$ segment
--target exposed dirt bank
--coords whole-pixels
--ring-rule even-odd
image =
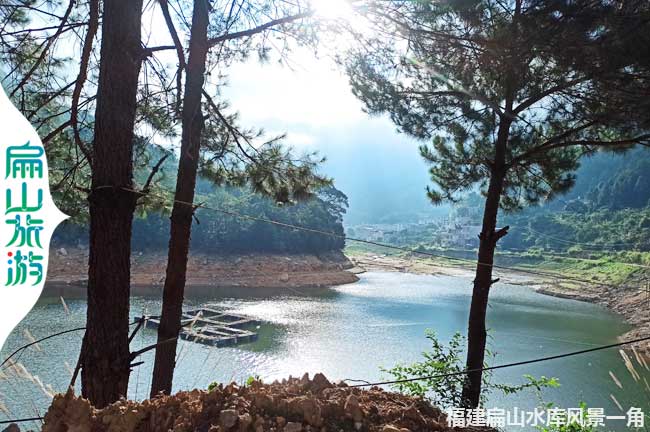
[[[147,431],[254,432],[272,431],[285,432],[336,432],[340,431],[379,432],[399,432],[452,431],[447,427],[445,415],[441,411],[422,400],[373,388],[368,390],[353,389],[342,384],[333,386],[322,374],[317,374],[312,381],[306,374],[302,379],[291,378],[280,383],[266,384],[255,382],[243,388],[233,384],[226,386],[219,385],[209,392],[197,390],[157,398],[140,403],[122,400],[102,410],[96,410],[85,400],[75,397],[70,393],[56,396],[45,418],[42,432],[143,432]],[[456,427],[455,431],[464,430]]]
[[[513,284],[530,286],[538,292],[547,295],[599,304],[620,315],[629,323],[635,327],[621,337],[621,340],[637,339],[650,336],[650,294],[647,290],[644,276],[638,276],[616,287],[603,286],[598,284],[588,285],[577,285],[573,282],[571,287],[562,284],[562,277],[544,279],[538,276],[532,277],[524,273],[513,272],[505,272],[499,269],[498,274],[502,282]],[[351,257],[351,261],[357,267],[369,270],[397,271],[420,274],[434,274],[473,278],[475,269],[470,265],[462,266],[452,266],[448,264],[422,259],[414,260],[397,257],[369,254],[362,254]],[[644,342],[636,347],[650,357],[650,343]]]
[[[190,255],[188,265],[188,277],[186,286],[188,295],[209,295],[215,288],[222,292],[230,290],[241,291],[242,288],[274,291],[304,289],[315,289],[356,282],[359,278],[350,270],[354,265],[341,253],[329,253],[320,256],[310,255],[267,255],[213,256],[198,254]],[[87,270],[88,250],[74,248],[51,250],[45,295],[63,295],[67,296],[84,295],[87,281]],[[164,282],[167,257],[165,252],[135,252],[132,257],[132,285],[134,294],[147,295],[157,295],[161,293]]]

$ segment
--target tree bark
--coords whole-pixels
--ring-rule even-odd
[[[194,197],[201,140],[204,123],[201,107],[201,102],[209,43],[207,33],[209,18],[209,6],[207,0],[194,0],[189,56],[186,74],[186,80],[182,114],[182,139],[174,204],[171,217],[171,230],[161,318],[158,334],[158,343],[174,339],[157,347],[156,351],[151,393],[152,398],[162,392],[167,394],[171,393],[177,344],[180,327],[193,215],[194,207],[182,203],[193,203]]]
[[[498,212],[506,173],[505,156],[508,137],[511,121],[502,118],[495,146],[495,159],[491,169],[491,175],[485,205],[481,231],[477,265],[469,316],[468,333],[468,348],[466,366],[467,370],[483,369],[484,363],[487,335],[486,328],[486,315],[490,288],[494,282],[492,278],[493,271],[494,255],[498,240],[507,234],[507,227],[497,231],[496,228]],[[483,372],[479,370],[467,374],[462,393],[462,400],[465,408],[475,408],[479,406]]]
[[[88,198],[90,214],[90,241],[87,322],[87,328],[81,350],[82,378],[82,395],[100,409],[127,394],[130,369],[130,361],[128,337],[129,319],[131,229],[136,197],[123,188],[132,188],[134,127],[138,81],[142,58],[141,41],[141,22],[142,0],[105,0],[102,20],[101,57],[96,109],[92,165],[92,188]]]

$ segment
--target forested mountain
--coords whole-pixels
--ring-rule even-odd
[[[642,147],[621,154],[599,153],[592,157],[585,160],[576,174],[576,183],[574,187],[568,194],[548,204],[549,208],[573,211],[603,209],[616,210],[628,208],[645,208],[650,204],[650,150]]]
[[[343,235],[342,220],[348,206],[347,196],[332,186],[323,187],[313,198],[293,204],[279,204],[246,188],[218,186],[206,178],[200,178],[197,183],[195,202],[207,208],[198,208],[195,214],[195,221],[192,233],[191,246],[193,251],[218,254],[243,253],[322,253],[342,250],[345,242],[342,238],[293,229],[250,218],[265,219]],[[166,250],[169,241],[171,200],[167,195],[172,190],[175,179],[165,174],[172,171],[173,160],[168,169],[163,169],[154,189],[155,196],[149,198],[147,204],[140,207],[133,225],[132,247],[136,250]],[[53,238],[53,244],[63,246],[86,245],[88,236],[86,219],[83,212],[70,221],[64,223],[57,229]]]
[[[514,227],[503,240],[504,248],[527,249],[532,247],[571,252],[626,251],[650,251],[650,149],[640,148],[622,154],[600,153],[584,161],[577,173],[575,187],[567,194],[539,207],[533,207],[522,212],[507,215],[502,222]]]
[[[510,225],[509,233],[500,241],[503,249],[513,251],[550,251],[582,256],[595,255],[611,252],[632,252],[627,259],[643,260],[642,256],[634,252],[650,252],[650,149],[638,148],[625,153],[602,152],[584,160],[575,174],[575,186],[565,194],[557,196],[551,201],[519,211],[504,213],[499,222],[500,226]],[[473,191],[452,207],[448,218],[394,232],[386,236],[385,241],[405,246],[447,246],[451,243],[460,248],[470,248],[469,242],[461,247],[459,238],[452,240],[461,232],[475,240],[483,208],[482,196]]]

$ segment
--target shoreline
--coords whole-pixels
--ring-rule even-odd
[[[515,271],[507,271],[499,270],[500,281],[508,284],[529,286],[536,292],[544,295],[596,304],[604,307],[608,310],[620,316],[624,321],[632,326],[630,330],[619,337],[620,341],[646,337],[650,336],[650,315],[647,310],[650,305],[650,293],[642,287],[630,287],[626,285],[621,285],[616,288],[588,286],[582,285],[574,288],[570,288],[561,285],[561,274],[556,278],[533,279],[527,274]],[[368,253],[350,255],[349,258],[354,265],[369,270],[392,271],[407,273],[466,277],[470,278],[474,276],[474,269],[471,265],[463,266],[455,266],[430,260],[412,260],[394,256],[387,256]],[[645,356],[650,357],[650,340],[635,345]]]
[[[223,296],[239,296],[244,295],[258,297],[287,293],[309,295],[325,293],[332,287],[357,282],[357,274],[373,270],[432,275],[472,278],[475,270],[473,264],[458,265],[426,259],[414,260],[397,256],[388,256],[369,252],[346,255],[340,251],[320,255],[262,254],[230,255],[224,256],[201,254],[191,254],[188,262],[186,295],[190,297],[206,297],[216,294]],[[647,311],[650,304],[650,294],[641,284],[640,280],[614,287],[591,285],[562,286],[562,276],[543,278],[535,277],[523,272],[499,270],[498,275],[503,283],[528,286],[540,294],[601,305],[624,320],[633,327],[618,339],[625,340],[650,336],[650,315]],[[87,280],[87,268],[88,250],[83,248],[53,248],[51,252],[47,281],[42,297],[85,297]],[[136,295],[158,296],[162,295],[167,257],[165,252],[142,252],[134,251],[132,255],[132,293]],[[650,341],[636,346],[650,357]]]
[[[359,280],[352,269],[353,265],[342,252],[330,252],[322,255],[258,254],[234,255],[221,256],[202,254],[190,254],[188,261],[186,289],[186,295],[199,297],[208,296],[217,292],[224,294],[240,292],[244,288],[247,295],[266,295],[288,291],[305,295],[326,290],[330,287],[355,282]],[[80,248],[53,248],[51,252],[46,285],[42,297],[60,296],[67,297],[85,297],[87,281],[87,270],[88,250]],[[140,252],[134,251],[132,255],[131,281],[132,293],[136,295],[160,295],[163,289],[167,259],[167,252]],[[299,292],[305,288],[308,292]]]

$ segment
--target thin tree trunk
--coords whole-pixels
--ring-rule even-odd
[[[131,229],[136,197],[123,189],[132,187],[132,160],[137,88],[142,57],[141,42],[141,22],[142,0],[105,0],[104,5],[100,69],[96,108],[92,168],[92,190],[89,196],[90,220],[90,243],[88,293],[87,328],[82,347],[81,359],[82,394],[97,407],[104,407],[127,394],[130,369],[128,334],[129,323],[130,269]]]
[[[466,365],[466,370],[474,370],[482,368],[484,364],[487,334],[486,329],[486,315],[490,288],[494,282],[492,278],[493,270],[494,254],[498,240],[507,234],[507,227],[497,231],[496,226],[499,207],[506,172],[505,161],[505,153],[509,131],[510,121],[504,120],[500,126],[496,144],[495,159],[492,169],[486,200],[480,238],[478,257],[469,317],[468,332],[468,349]],[[468,374],[465,381],[462,394],[463,405],[467,408],[475,408],[479,406],[483,373],[479,370]]]
[[[208,0],[195,0],[194,5],[182,116],[182,140],[174,204],[171,219],[171,229],[166,276],[163,295],[163,304],[160,325],[158,331],[158,342],[173,340],[157,347],[156,351],[151,393],[152,398],[161,392],[169,394],[172,388],[177,343],[180,327],[193,215],[194,208],[184,203],[193,203],[198,166],[200,145],[204,122],[201,107],[201,102],[207,58],[209,47],[207,32],[209,20]]]

